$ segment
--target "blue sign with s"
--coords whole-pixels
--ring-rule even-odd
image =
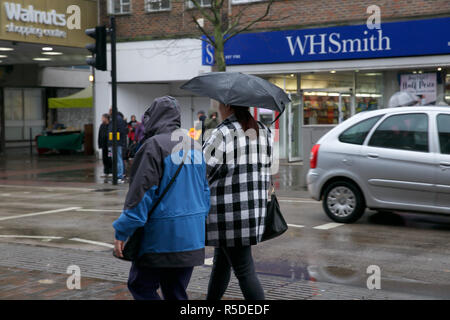
[[[382,23],[380,29],[368,29],[366,25],[358,25],[323,28],[238,34],[226,42],[224,52],[227,65],[258,64],[355,59],[395,57],[429,55],[450,54],[450,18],[437,18],[432,19]],[[202,59],[202,65],[214,65],[214,48],[203,40]]]

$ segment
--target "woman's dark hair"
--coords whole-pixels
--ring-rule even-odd
[[[251,114],[248,107],[235,106],[231,106],[231,108],[234,112],[234,113],[244,132],[248,130],[249,129],[254,129],[256,132],[258,136],[259,134],[259,127],[257,122]]]

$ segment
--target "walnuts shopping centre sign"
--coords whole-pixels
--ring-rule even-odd
[[[96,1],[88,0],[37,0],[21,1],[18,0],[14,1],[2,1],[0,19],[2,27],[0,33],[0,39],[18,41],[80,47],[84,47],[85,43],[89,40],[84,33],[85,29],[95,26],[97,21],[97,6]]]

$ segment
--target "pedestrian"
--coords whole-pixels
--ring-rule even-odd
[[[256,274],[252,254],[251,246],[260,242],[264,231],[264,221],[266,213],[267,199],[270,182],[269,170],[271,165],[271,132],[266,126],[252,117],[248,107],[231,106],[220,103],[219,112],[224,121],[214,130],[204,146],[204,152],[207,165],[207,172],[211,195],[211,207],[206,226],[206,245],[215,247],[214,252],[213,266],[209,283],[207,296],[207,300],[220,300],[225,292],[229,283],[232,268],[236,276],[245,299],[250,300],[261,300],[265,298],[263,289]]]
[[[98,148],[102,150],[103,171],[103,175],[100,177],[104,178],[112,175],[112,168],[111,159],[108,154],[108,127],[110,119],[108,113],[107,115],[106,113],[102,115],[102,123],[100,126],[98,136]]]
[[[201,131],[203,127],[204,123],[204,121],[207,119],[205,111],[201,110],[197,113],[197,121],[194,122],[194,126],[195,130]]]
[[[201,110],[199,111],[198,111],[197,115],[198,121],[204,121],[206,119],[206,115],[205,111]]]
[[[135,152],[136,154],[139,150],[141,146],[144,139],[144,136],[145,128],[143,124],[144,118],[144,114],[141,119],[141,123],[140,121],[139,124],[136,128],[135,133],[135,137],[136,145]]]
[[[144,136],[145,128],[143,124],[144,118],[144,114],[141,119],[141,122],[138,122],[138,125],[135,130],[135,139],[137,143],[140,143],[144,138]]]
[[[136,128],[139,124],[140,123],[136,120],[136,116],[134,115],[131,116],[131,121],[127,123],[128,129],[128,140],[129,138],[128,144],[129,146],[135,142],[135,132]]]
[[[219,124],[218,115],[218,114],[214,109],[210,109],[208,112],[208,119],[205,120],[205,130],[215,129]]]
[[[209,189],[206,177],[206,165],[201,150],[190,150],[187,154],[178,176],[149,218],[149,223],[146,224],[148,213],[156,199],[165,189],[181,163],[173,160],[185,156],[184,151],[180,152],[175,148],[179,142],[171,139],[171,134],[181,126],[180,108],[177,100],[168,96],[155,99],[145,113],[144,121],[145,135],[143,144],[136,156],[131,170],[130,185],[122,214],[113,224],[115,231],[115,254],[121,258],[125,242],[137,228],[144,226],[143,240],[141,244],[139,258],[132,263],[127,286],[136,300],[145,299],[160,300],[157,290],[160,286],[165,300],[187,300],[186,290],[195,266],[203,265],[205,256],[205,227],[206,217],[209,211]]]
[[[125,167],[124,160],[124,153],[127,147],[127,135],[128,133],[127,124],[124,119],[122,113],[117,112],[117,116],[116,120],[117,124],[117,131],[119,134],[119,138],[117,142],[117,175],[118,183],[125,183],[124,176],[124,171]],[[108,134],[113,133],[112,120],[112,108],[110,108],[109,113],[111,119],[108,128]],[[108,140],[108,147],[110,151],[111,157],[112,159],[112,140]],[[113,140],[118,138],[112,134]]]

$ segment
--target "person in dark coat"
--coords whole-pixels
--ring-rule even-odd
[[[208,130],[215,129],[220,123],[218,119],[218,111],[217,113],[214,109],[210,109],[208,112],[208,117],[205,121],[205,130]]]
[[[125,167],[123,159],[124,153],[127,148],[127,141],[128,129],[127,124],[124,119],[122,112],[117,112],[117,131],[119,134],[119,139],[117,145],[117,178],[119,183],[124,183],[124,169]],[[113,132],[112,123],[112,107],[109,112],[111,119],[109,123],[108,130],[108,135]],[[109,153],[112,154],[112,140],[108,139],[108,143]],[[118,137],[114,137],[115,139]]]
[[[186,291],[194,266],[204,265],[205,255],[205,228],[206,218],[209,211],[210,196],[208,182],[206,178],[206,165],[201,149],[177,148],[179,141],[172,140],[172,133],[180,128],[181,123],[180,108],[177,100],[168,95],[155,100],[145,113],[143,122],[145,129],[144,141],[135,158],[131,169],[130,184],[122,214],[113,224],[115,231],[115,255],[121,257],[125,241],[134,233],[137,228],[144,227],[144,233],[140,247],[138,259],[132,263],[128,281],[128,287],[134,298],[138,300],[142,299],[157,300],[161,298],[157,292],[160,286],[164,298],[170,300],[184,300],[188,298]],[[181,171],[165,196],[149,218],[148,214],[156,200],[167,186],[183,160],[185,158]]]
[[[102,150],[102,156],[103,164],[104,168],[102,177],[106,177],[112,174],[112,166],[111,159],[108,154],[108,135],[109,115],[105,113],[105,114],[102,115],[102,123],[100,126],[98,136],[98,148]]]

